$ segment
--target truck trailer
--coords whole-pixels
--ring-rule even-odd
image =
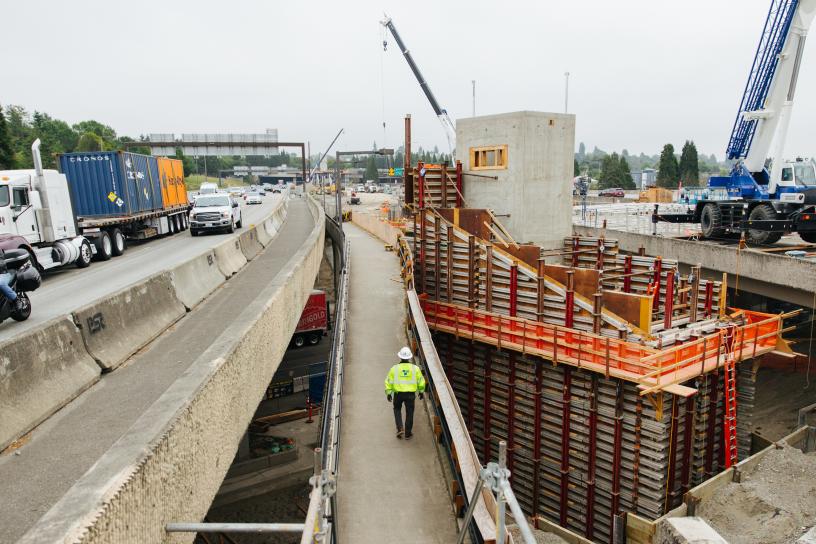
[[[303,347],[307,342],[312,345],[318,344],[322,338],[327,334],[328,326],[328,309],[326,297],[326,292],[319,290],[313,290],[310,294],[292,338],[292,344],[296,347]]]
[[[106,260],[124,253],[127,240],[141,240],[186,230],[188,223],[188,202],[181,161],[120,151],[69,153],[58,155],[60,171],[42,169],[39,138],[32,146],[34,170],[0,171],[0,233],[16,234],[25,238],[35,263],[42,271],[75,263],[80,269],[89,266],[92,259]]]

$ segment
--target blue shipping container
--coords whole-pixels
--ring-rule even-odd
[[[163,209],[161,186],[157,162],[155,157],[120,151],[90,152],[68,153],[59,155],[60,170],[67,178],[75,217],[81,218],[95,218],[128,216],[146,212],[159,211]]]

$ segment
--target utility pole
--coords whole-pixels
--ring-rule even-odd
[[[564,73],[565,77],[565,113],[568,113],[568,106],[569,84],[569,78],[570,74],[568,71]]]
[[[472,116],[475,117],[476,115],[476,81],[472,79]]]

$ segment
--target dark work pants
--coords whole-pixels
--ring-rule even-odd
[[[406,413],[404,429],[407,435],[412,433],[414,407],[415,401],[415,392],[398,392],[394,394],[393,407],[396,426],[398,431],[403,430],[402,411],[403,404],[405,405]]]

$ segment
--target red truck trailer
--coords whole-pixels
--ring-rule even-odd
[[[301,347],[307,343],[314,345],[318,344],[323,336],[327,334],[328,326],[328,309],[325,291],[313,290],[308,299],[292,338],[292,344],[296,347]]]

